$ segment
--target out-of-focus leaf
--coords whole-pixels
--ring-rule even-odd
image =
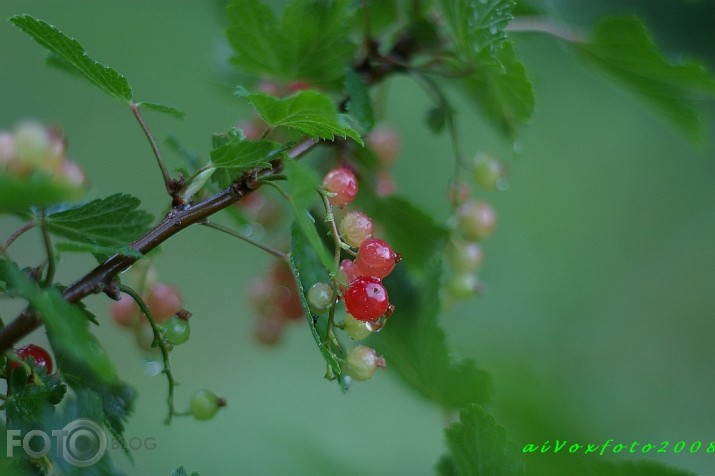
[[[347,72],[346,79],[346,91],[349,97],[348,110],[352,116],[356,119],[357,123],[366,131],[371,130],[374,124],[373,112],[371,103],[367,88],[364,82],[358,73],[351,69]]]
[[[694,61],[684,61],[677,64],[668,61],[658,49],[644,26],[638,19],[617,17],[605,19],[597,24],[590,41],[576,44],[577,50],[586,58],[622,82],[647,100],[675,125],[692,138],[696,139],[702,136],[703,131],[696,105],[697,99],[706,97],[715,98],[715,77],[701,64]]]
[[[34,173],[27,177],[21,178],[11,175],[4,171],[0,171],[0,213],[11,213],[25,216],[32,206],[45,207],[58,203],[75,201],[81,198],[85,192],[84,188],[58,181],[43,173]]]
[[[141,102],[136,105],[141,108],[170,115],[175,117],[179,119],[183,119],[185,117],[185,113],[171,106],[156,103],[146,102]]]

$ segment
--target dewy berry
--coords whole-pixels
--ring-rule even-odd
[[[188,320],[177,317],[172,317],[167,323],[163,325],[164,333],[167,342],[173,345],[181,345],[189,340],[191,331]]]
[[[331,205],[341,207],[350,204],[356,197],[358,190],[358,182],[353,172],[346,168],[342,167],[331,171],[323,178],[323,187],[326,191],[335,194],[329,197],[329,201]]]
[[[358,247],[367,239],[372,238],[374,230],[373,221],[364,213],[357,211],[354,211],[347,213],[340,223],[340,232],[343,239],[346,243],[352,247]]]
[[[360,340],[365,338],[369,336],[372,332],[367,323],[356,319],[352,316],[348,314],[345,318],[343,324],[343,328],[348,336],[355,340]]]
[[[322,312],[328,309],[332,303],[333,293],[332,287],[327,283],[323,282],[319,282],[310,287],[307,293],[307,300],[310,307],[314,312]]]
[[[357,319],[365,322],[377,320],[388,311],[389,301],[388,293],[381,282],[380,278],[363,276],[357,278],[351,282],[349,287],[344,294],[345,305],[348,313]]]
[[[477,241],[486,238],[493,232],[496,225],[496,214],[493,208],[489,204],[482,202],[473,200],[469,200],[461,204],[456,212],[457,224],[458,229],[465,239]]]
[[[348,351],[346,369],[346,373],[355,380],[362,381],[368,380],[374,373],[378,367],[383,368],[386,366],[384,358],[377,356],[375,349],[362,345],[358,345]]]
[[[29,344],[17,350],[16,352],[19,358],[24,361],[30,363],[30,358],[34,359],[34,365],[30,364],[35,368],[42,368],[47,375],[51,374],[53,369],[53,364],[51,356],[43,347],[33,344]],[[10,369],[18,368],[20,364],[14,362],[10,362]]]
[[[376,238],[371,238],[364,241],[360,246],[355,263],[358,269],[358,274],[365,276],[374,276],[379,278],[383,278],[390,274],[399,260],[399,255],[393,251],[391,247],[384,241]]]
[[[484,153],[480,153],[475,156],[473,172],[474,178],[477,183],[487,188],[498,188],[501,180],[502,184],[506,173],[505,168],[502,162],[488,154]]]
[[[353,261],[349,259],[344,259],[340,264],[340,270],[345,278],[345,282],[349,285],[354,279],[358,277],[358,272],[356,267]]]

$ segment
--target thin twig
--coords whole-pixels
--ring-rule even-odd
[[[38,224],[33,220],[26,223],[21,227],[11,234],[5,242],[0,247],[0,254],[4,254],[11,245],[23,234],[36,226]]]
[[[330,226],[330,232],[333,238],[334,244],[334,259],[335,269],[339,270],[340,256],[343,243],[336,225],[331,205],[327,194],[322,192],[320,193],[326,212],[326,220]],[[329,316],[327,328],[325,345],[330,349],[330,344],[332,340],[339,349],[339,345],[333,333],[333,328],[335,317],[335,307],[338,296],[339,281],[336,275],[330,275],[332,289],[331,304],[329,311]]]
[[[48,262],[48,267],[44,282],[44,286],[50,286],[54,278],[56,267],[56,261],[51,239],[46,220],[46,210],[43,209],[41,213],[41,219],[40,226],[42,231],[43,243],[45,249]]]
[[[288,256],[286,253],[255,241],[248,237],[232,229],[217,223],[206,220],[200,224],[214,229],[240,239],[256,247],[273,255],[280,259],[287,260]]]
[[[157,144],[140,111],[139,105],[131,102],[130,107],[134,115],[141,127],[149,142],[163,177],[166,189],[170,196],[174,197],[175,191],[173,182],[170,175]]]
[[[173,416],[178,415],[174,407],[174,391],[176,383],[172,374],[169,357],[169,350],[164,340],[162,330],[155,320],[141,296],[135,290],[128,286],[120,284],[119,289],[130,296],[136,303],[149,322],[151,326],[154,337],[154,341],[158,346],[162,354],[163,366],[163,373],[166,375],[168,383],[168,392],[167,401],[169,408],[168,414],[164,424],[170,424]]]

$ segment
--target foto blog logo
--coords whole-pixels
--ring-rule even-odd
[[[76,419],[69,423],[59,430],[52,430],[50,435],[41,430],[31,430],[23,435],[21,430],[7,430],[7,446],[6,457],[12,457],[16,448],[21,448],[30,458],[40,458],[48,454],[53,446],[53,437],[58,457],[77,467],[88,467],[98,462],[107,450],[108,442],[107,436],[101,427],[92,421],[84,419]]]

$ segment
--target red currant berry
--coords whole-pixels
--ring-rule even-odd
[[[374,276],[382,279],[391,273],[399,259],[399,255],[393,251],[391,247],[384,241],[379,239],[371,238],[364,241],[360,246],[355,263],[358,269],[359,274],[365,276]]]
[[[385,126],[381,126],[375,128],[368,136],[366,140],[368,146],[375,154],[378,158],[381,166],[385,168],[390,167],[394,162],[401,148],[401,143],[399,135],[392,128]]]
[[[155,283],[150,289],[145,301],[153,317],[157,323],[165,323],[173,316],[182,309],[182,301],[177,289],[167,284],[161,283]]]
[[[358,277],[358,272],[356,267],[353,261],[348,259],[344,259],[340,265],[340,270],[345,278],[345,282],[349,285],[354,279]]]
[[[380,279],[375,277],[367,277],[363,276],[357,278],[351,282],[349,288],[344,294],[344,298],[347,312],[357,319],[363,321],[374,321],[380,318],[387,311],[389,304],[389,299],[387,291],[382,284]]]
[[[340,232],[345,242],[352,247],[359,247],[365,240],[370,238],[373,236],[374,226],[372,221],[368,216],[361,212],[357,211],[353,211],[348,213],[342,220],[340,224]]]
[[[487,237],[493,232],[496,225],[496,214],[493,208],[489,204],[482,202],[471,200],[460,205],[456,212],[457,222],[458,229],[465,238],[469,240],[481,240]]]
[[[505,176],[505,167],[500,161],[490,155],[482,152],[475,157],[473,173],[475,181],[479,184],[487,188],[497,188],[503,180]]]
[[[226,406],[226,401],[223,399],[218,397],[210,390],[203,389],[195,392],[192,396],[190,402],[191,414],[198,420],[208,420],[214,417],[220,408]]]
[[[51,356],[43,347],[33,344],[29,344],[17,350],[16,353],[20,359],[27,362],[35,369],[44,369],[46,375],[52,374],[53,364]],[[16,362],[10,362],[10,370],[17,368],[20,364]]]
[[[319,282],[310,287],[307,293],[307,300],[310,307],[314,312],[319,313],[328,309],[332,303],[333,295],[333,288],[327,283]]]
[[[483,259],[483,251],[482,247],[479,243],[471,242],[462,242],[452,241],[447,249],[446,257],[450,265],[455,272],[462,273],[470,273],[475,271],[481,266]]]
[[[358,345],[348,351],[346,362],[346,373],[355,380],[360,381],[368,380],[374,373],[378,367],[383,368],[386,366],[384,358],[377,356],[375,349],[362,345]]]
[[[356,197],[358,190],[358,183],[354,173],[347,168],[341,167],[331,171],[323,178],[323,187],[326,191],[335,194],[329,197],[329,202],[334,206],[342,207],[351,203]]]
[[[110,309],[110,314],[116,323],[124,327],[134,327],[139,323],[140,311],[138,306],[134,300],[130,295],[121,292],[121,296],[119,300],[112,303]]]

